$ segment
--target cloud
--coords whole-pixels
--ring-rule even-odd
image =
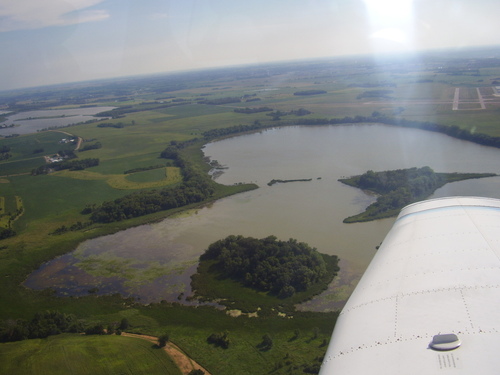
[[[76,24],[103,20],[109,17],[108,11],[104,10],[86,9],[104,2],[104,0],[21,0],[3,0],[0,4],[0,32],[17,30],[36,29],[52,26],[64,26]]]

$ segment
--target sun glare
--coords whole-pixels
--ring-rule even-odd
[[[369,14],[370,18],[375,18],[384,19],[394,18],[399,19],[411,16],[412,10],[413,0],[364,0],[367,10]]]
[[[391,49],[395,48],[398,49],[401,47],[406,48],[411,41],[413,32],[413,0],[364,0],[367,16],[371,29],[370,39],[375,40],[382,40],[391,43]],[[395,47],[399,44],[399,48]]]

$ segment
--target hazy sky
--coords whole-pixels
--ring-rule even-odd
[[[500,1],[496,0],[264,0],[243,1],[233,0],[0,0],[0,90],[118,76],[292,59],[447,47],[458,48],[467,46],[500,44]]]

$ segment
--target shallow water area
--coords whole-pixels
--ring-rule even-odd
[[[0,136],[6,136],[14,134],[29,134],[46,129],[60,127],[64,127],[71,124],[75,124],[91,120],[104,119],[99,117],[94,117],[95,114],[113,109],[116,107],[82,107],[82,108],[42,110],[23,112],[11,115],[7,115],[7,119],[1,125],[14,125],[14,127],[0,128]]]
[[[117,292],[148,302],[170,301],[188,303],[190,277],[196,268],[197,260],[210,243],[232,234],[261,238],[272,235],[284,240],[291,238],[307,243],[321,252],[339,255],[341,271],[328,290],[299,308],[324,312],[341,308],[392,225],[394,218],[364,223],[342,224],[344,218],[360,212],[375,200],[374,196],[340,183],[339,178],[363,173],[370,169],[376,171],[404,168],[429,166],[437,172],[483,172],[500,173],[500,150],[462,141],[440,134],[414,129],[406,129],[377,124],[357,125],[277,128],[206,144],[204,154],[227,168],[216,180],[220,183],[256,182],[259,189],[222,199],[197,210],[155,224],[136,227],[111,235],[84,242],[73,252],[46,264],[28,278],[26,285],[36,289],[52,288],[60,295],[83,295],[94,287],[93,292],[100,294]],[[500,176],[448,184],[436,191],[433,197],[453,195],[474,195],[500,198]],[[312,180],[266,185],[272,179],[308,179]]]

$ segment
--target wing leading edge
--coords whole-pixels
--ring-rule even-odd
[[[459,374],[497,374],[500,367],[500,307],[500,203],[498,199],[474,197],[448,197],[420,202],[404,207],[338,318],[321,370],[319,374],[439,374],[443,371]]]

